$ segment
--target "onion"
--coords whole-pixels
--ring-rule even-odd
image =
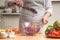
[[[31,27],[33,28],[29,27],[25,27],[24,30],[25,34],[29,35],[33,35],[39,32],[40,28],[38,27]]]

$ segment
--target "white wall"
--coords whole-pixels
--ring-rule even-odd
[[[4,0],[0,0],[0,6],[3,6],[4,4]]]
[[[60,20],[60,2],[53,2],[53,13],[49,20],[49,24],[51,24],[56,20]]]

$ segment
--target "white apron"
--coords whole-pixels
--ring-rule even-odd
[[[43,25],[41,20],[45,12],[44,4],[44,0],[23,0],[24,4],[24,6],[23,6],[20,18],[20,23],[19,21],[20,25],[19,23],[20,28],[20,32],[23,32],[23,27],[21,26],[25,23],[23,22],[35,22],[39,24],[41,29],[44,25]],[[40,31],[41,33],[41,30]]]

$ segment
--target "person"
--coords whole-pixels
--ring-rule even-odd
[[[44,28],[42,27],[48,23],[49,16],[50,17],[52,14],[52,9],[53,11],[52,2],[51,0],[17,0],[16,3],[18,6],[22,7],[22,11],[21,12],[19,24],[20,30],[21,33],[23,29],[22,24],[23,26],[24,22],[28,22],[37,23],[39,24],[41,29]],[[41,30],[40,31],[41,33]]]
[[[33,22],[31,23],[35,22],[39,24],[41,29],[40,32],[41,33],[43,32],[41,31],[45,29],[43,29],[42,29],[44,25],[46,25],[48,22],[49,17],[52,15],[52,9],[53,11],[52,2],[51,0],[20,0],[16,3],[19,4],[20,7],[21,5],[22,9],[22,10],[20,18],[20,25],[19,23],[21,32],[23,29],[22,28],[22,24],[25,22]]]

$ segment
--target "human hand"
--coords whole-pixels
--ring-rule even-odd
[[[23,7],[23,1],[22,0],[18,0],[16,3],[17,6],[22,7]]]
[[[42,23],[45,24],[49,23],[48,22],[48,17],[46,16],[45,15],[42,19]]]
[[[48,20],[51,15],[51,13],[50,12],[46,12],[42,19],[42,23],[45,24],[49,23],[48,22]]]

